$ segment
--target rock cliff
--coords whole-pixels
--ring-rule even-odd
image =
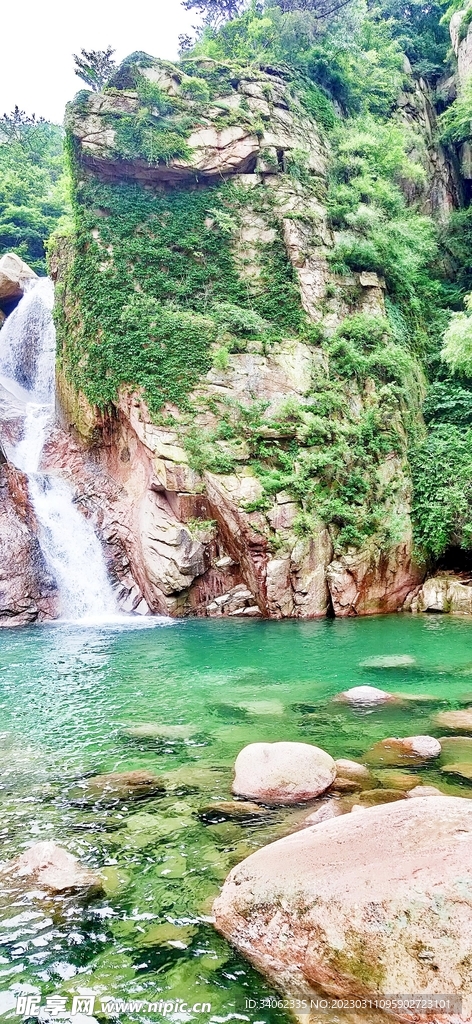
[[[74,433],[79,498],[101,526],[116,577],[124,580],[125,606],[172,614],[294,616],[355,615],[398,610],[422,580],[413,558],[407,435],[412,421],[420,422],[424,382],[419,359],[404,352],[388,326],[386,281],[374,271],[339,268],[334,256],[352,233],[334,230],[325,205],[331,152],[305,97],[282,68],[262,67],[246,71],[205,59],[183,61],[179,67],[136,53],[121,66],[104,93],[80,93],[67,112],[74,182],[76,226],[73,236],[58,243],[50,261],[56,286],[59,347],[58,383],[66,430]],[[457,200],[457,183],[445,153],[434,144],[434,111],[423,83],[406,90],[398,106],[398,123],[422,132],[423,185],[402,182],[426,211],[445,217]],[[352,370],[350,340],[354,331],[362,331],[368,358],[362,371]]]

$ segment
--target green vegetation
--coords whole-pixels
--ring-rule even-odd
[[[37,273],[46,274],[45,247],[47,240],[69,210],[68,181],[64,171],[63,154],[63,132],[61,127],[25,114],[16,107],[11,115],[4,115],[0,120],[0,254],[5,251],[17,252]]]
[[[284,80],[291,114],[315,120],[330,153],[328,182],[312,171],[302,144],[281,154],[269,145],[261,154],[265,168],[277,173],[279,186],[298,196],[293,219],[316,224],[316,202],[325,204],[336,242],[329,255],[330,278],[320,303],[321,323],[312,324],[302,307],[295,274],[283,244],[280,199],[271,187],[248,188],[226,181],[203,187],[201,181],[152,189],[135,183],[104,184],[79,168],[71,153],[75,180],[75,238],[57,316],[61,361],[71,382],[99,407],[115,401],[122,386],[142,391],[154,419],[177,427],[193,468],[228,474],[247,464],[261,483],[261,494],[246,510],[267,513],[277,492],[286,490],[299,505],[292,532],[301,537],[312,534],[322,522],[329,526],[337,552],[365,545],[372,536],[385,547],[402,537],[411,474],[414,482],[413,515],[418,552],[427,560],[439,557],[449,545],[472,545],[469,485],[472,427],[472,329],[467,315],[456,310],[472,283],[470,210],[457,210],[445,228],[426,215],[427,174],[426,141],[396,106],[400,90],[407,106],[416,102],[403,56],[434,85],[447,66],[447,31],[441,23],[442,6],[389,0],[368,9],[358,0],[346,4],[340,17],[323,18],[322,3],[272,0],[263,6],[231,0],[188,0],[206,19],[198,38],[177,67],[161,62],[157,85],[150,56],[134,53],[111,76],[105,90],[110,98],[126,91],[128,99],[104,120],[115,131],[111,158],[157,166],[190,159],[189,136],[201,126],[242,127],[262,139],[274,110],[274,71]],[[207,371],[230,378],[236,354],[247,351],[276,358],[299,340],[317,349],[310,391],[300,400],[290,399],[275,411],[249,394],[241,401],[191,394]],[[472,102],[466,90],[442,116],[441,133],[454,146],[470,136]],[[239,85],[248,67],[267,104],[255,113]],[[366,304],[358,274],[377,274],[377,296]],[[260,240],[247,242],[247,225],[264,224]],[[85,92],[75,103],[76,117],[86,113],[90,98]],[[275,551],[285,542],[268,524],[266,530]],[[429,433],[420,420],[429,376],[430,386],[424,407]]]
[[[413,449],[410,458],[412,466],[414,485],[413,511],[418,545],[426,558],[438,559],[449,547],[462,547],[467,550],[472,549],[472,430],[449,423],[443,423],[432,427],[427,437]]]
[[[177,190],[161,195],[134,184],[104,185],[89,178],[75,196],[76,238],[74,258],[65,285],[65,301],[74,303],[66,321],[64,307],[58,306],[57,321],[62,357],[74,384],[82,389],[91,402],[102,406],[115,399],[121,384],[144,388],[151,411],[157,416],[166,400],[186,408],[191,389],[212,364],[211,345],[239,351],[251,336],[269,344],[303,320],[299,297],[292,280],[292,272],[280,238],[263,246],[263,269],[259,290],[251,295],[249,309],[247,286],[238,274],[231,250],[231,238],[238,219],[238,191],[229,183],[197,191]]]
[[[87,51],[81,48],[80,56],[74,54],[75,73],[86,85],[94,91],[99,91],[104,87],[116,68],[116,64],[112,57],[115,51],[110,45],[105,51]]]

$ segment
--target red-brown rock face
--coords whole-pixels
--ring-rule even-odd
[[[0,626],[10,626],[25,625],[31,622],[55,617],[57,596],[55,585],[44,563],[36,533],[36,524],[28,493],[26,477],[10,464],[3,462],[0,466]]]

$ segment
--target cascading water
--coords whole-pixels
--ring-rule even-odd
[[[41,454],[50,428],[54,421],[55,391],[55,330],[52,317],[54,294],[52,283],[47,279],[38,279],[28,290],[13,313],[9,316],[0,332],[0,383],[12,394],[24,417],[21,439],[11,452],[12,462],[27,475],[30,495],[39,526],[39,540],[43,554],[59,588],[63,616],[69,619],[98,621],[110,619],[116,615],[117,607],[107,575],[102,549],[91,525],[75,506],[72,492],[66,481],[56,474],[39,472]]]

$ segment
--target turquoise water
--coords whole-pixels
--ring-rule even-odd
[[[344,621],[289,622],[178,621],[152,628],[49,626],[0,632],[0,779],[3,812],[0,824],[3,863],[39,839],[54,839],[92,867],[105,870],[106,894],[83,904],[78,899],[38,901],[29,893],[1,899],[0,1009],[4,1019],[15,1019],[13,993],[26,984],[46,996],[71,997],[85,990],[95,993],[95,1017],[101,1017],[99,996],[111,995],[120,999],[183,999],[190,1005],[208,1001],[212,1010],[173,1015],[177,1020],[226,1021],[236,1013],[248,1020],[283,1020],[282,1011],[245,1012],[244,996],[271,994],[263,980],[215,933],[211,923],[211,903],[230,868],[259,846],[290,831],[307,809],[270,810],[263,821],[203,823],[196,812],[214,799],[229,799],[233,762],[240,749],[251,741],[288,739],[317,743],[335,756],[361,758],[374,741],[390,735],[442,734],[431,722],[436,711],[472,703],[472,622],[440,616],[394,616]],[[86,776],[138,768],[151,769],[164,778],[167,792],[141,801],[91,806],[77,800],[77,783]],[[331,700],[341,690],[364,683],[417,696],[430,696],[430,701],[356,711]],[[152,741],[130,739],[125,728],[142,722],[189,726],[187,739]],[[384,669],[361,667],[362,660],[383,655],[409,655],[416,661],[406,668]],[[447,791],[472,796],[470,787],[442,777],[437,767],[417,774]],[[131,1011],[121,1014],[120,1020],[157,1020],[160,1016]]]

